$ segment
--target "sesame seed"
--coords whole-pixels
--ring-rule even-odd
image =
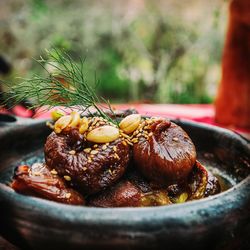
[[[103,145],[102,148],[104,150],[108,149],[107,148],[107,145]]]
[[[67,181],[71,181],[71,177],[66,175],[65,174],[64,179]]]
[[[153,132],[151,132],[147,135],[150,136],[154,135],[153,134]]]
[[[124,146],[128,146],[127,145],[126,141],[122,141],[122,143]]]
[[[132,146],[133,146],[133,142],[132,144],[129,140],[126,140],[127,144],[131,145]]]
[[[136,137],[138,138],[138,137],[142,136],[142,133],[138,133]]]
[[[117,151],[117,147],[115,146],[113,146],[113,151],[116,152]]]
[[[57,175],[57,171],[54,169],[50,171],[52,173],[50,174]]]
[[[98,151],[97,150],[93,150],[89,153],[92,155],[94,155],[98,153]]]
[[[76,151],[75,150],[71,150],[70,152],[69,150],[69,154],[74,155],[76,154]]]
[[[99,146],[96,144],[92,147],[97,148]]]
[[[119,159],[121,158],[119,156],[116,152],[114,155],[114,158]]]
[[[86,171],[87,169],[87,167],[83,167],[83,171]]]
[[[122,132],[121,135],[124,137],[129,139],[131,137],[126,134]]]
[[[111,169],[108,169],[108,171],[112,176],[112,172]]]
[[[133,138],[131,141],[134,143],[138,143],[138,138]]]
[[[135,135],[139,133],[139,130],[135,130],[133,133],[133,135]]]
[[[172,140],[176,142],[180,141],[179,140],[177,137],[173,137]]]
[[[91,148],[85,148],[83,151],[86,153],[90,153],[91,152]]]
[[[71,193],[66,193],[65,197],[68,199],[71,197]]]

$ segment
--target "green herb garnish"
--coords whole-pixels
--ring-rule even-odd
[[[46,76],[35,75],[29,79],[23,77],[21,82],[13,86],[9,86],[10,90],[6,95],[4,104],[10,103],[13,106],[28,99],[32,100],[31,108],[35,108],[46,107],[46,109],[50,109],[55,106],[59,106],[70,107],[74,106],[83,112],[88,111],[91,116],[90,108],[94,107],[96,111],[95,115],[97,115],[106,119],[113,123],[118,123],[105,113],[106,111],[111,112],[115,118],[115,116],[109,102],[97,95],[95,89],[93,88],[86,82],[84,74],[84,59],[79,58],[80,63],[76,63],[71,57],[71,56],[64,51],[53,48],[51,51],[46,51],[48,55],[48,59],[44,59],[43,57],[36,61],[42,66],[46,73]],[[55,69],[56,73],[50,73],[45,66],[46,65]],[[100,102],[105,103],[105,105],[101,105]],[[62,79],[66,83],[62,84]]]

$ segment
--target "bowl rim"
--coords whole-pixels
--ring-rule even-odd
[[[212,211],[216,210],[220,215],[227,214],[232,210],[236,209],[246,202],[249,202],[248,194],[250,191],[250,176],[249,176],[231,188],[223,192],[216,195],[204,198],[200,200],[189,201],[181,204],[175,204],[163,206],[149,207],[130,207],[110,208],[88,207],[63,204],[57,202],[29,196],[22,195],[17,193],[5,184],[0,183],[0,196],[5,198],[5,202],[16,204],[16,208],[21,212],[22,208],[28,209],[32,209],[32,213],[34,213],[45,216],[46,218],[64,222],[66,221],[79,224],[109,224],[112,222],[115,224],[119,223],[133,225],[147,222],[149,220],[153,217],[155,222],[167,219],[182,220],[184,213],[186,222],[194,220],[194,215],[205,214],[209,217],[214,215]],[[200,220],[199,215],[195,220]],[[243,190],[249,191],[244,193]]]

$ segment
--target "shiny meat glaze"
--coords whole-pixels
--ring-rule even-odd
[[[74,122],[74,127],[67,126],[59,131],[52,132],[47,138],[44,149],[46,165],[39,169],[35,164],[30,168],[21,166],[17,169],[12,186],[16,191],[70,204],[70,198],[82,194],[86,199],[85,206],[104,207],[134,207],[159,206],[180,203],[190,200],[200,199],[220,192],[220,186],[218,180],[201,165],[196,159],[196,152],[194,144],[182,128],[164,118],[148,118],[139,120],[138,125],[133,127],[133,131],[124,130],[128,126],[133,125],[134,120],[129,116],[120,126],[115,139],[107,141],[105,136],[98,143],[95,137],[91,138],[90,133],[95,129],[108,123],[100,119],[91,118],[88,131],[80,132],[80,127],[84,124],[77,115],[71,118]],[[64,189],[77,190],[75,194],[65,193]],[[63,122],[68,116],[63,120],[59,120],[57,125],[66,126]],[[77,118],[82,124],[77,126],[73,118]],[[43,185],[37,186],[37,176],[39,176],[39,181]],[[109,136],[104,130],[99,134]],[[62,195],[57,189],[62,187]],[[125,122],[129,123],[124,127]]]
[[[127,180],[120,182],[111,188],[89,198],[89,201],[88,206],[97,207],[140,207],[141,192],[134,184]]]
[[[133,146],[133,153],[134,161],[137,167],[147,179],[164,184],[171,184],[185,180],[191,171],[196,161],[196,151],[194,145],[189,137],[183,129],[172,122],[166,120],[162,120],[154,123],[152,127],[153,136],[148,139],[140,138],[138,143]]]
[[[177,203],[181,203],[190,200],[195,200],[219,193],[220,191],[220,186],[217,178],[207,171],[206,168],[197,161],[194,166],[191,173],[188,177],[187,182],[168,186],[163,186],[156,183],[145,180],[138,171],[130,169],[128,174],[118,183],[110,188],[88,198],[86,204],[87,206],[96,207],[135,207],[156,206],[167,205]]]
[[[84,152],[83,149],[90,147],[77,130],[73,129],[66,133],[57,134],[52,132],[48,137],[44,147],[46,164],[52,169],[56,169],[60,177],[66,176],[70,176],[70,183],[78,189],[82,194],[93,194],[115,183],[124,173],[129,161],[129,146],[123,144],[120,138],[108,144],[106,150],[102,150],[103,144],[98,144],[95,150],[99,153],[93,154]],[[116,145],[116,154],[114,153],[113,148]],[[70,154],[71,150],[75,150],[75,154]]]
[[[45,164],[35,163],[30,167],[26,165],[23,165],[16,168],[15,173],[14,179],[11,186],[14,190],[23,194],[31,195],[44,198],[55,201],[68,204],[77,205],[84,205],[85,201],[83,197],[77,192],[71,188],[67,187],[64,181],[55,174],[52,174],[48,168]]]

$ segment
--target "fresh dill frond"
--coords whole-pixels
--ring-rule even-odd
[[[79,57],[79,63],[75,62],[67,52],[53,48],[51,51],[46,51],[48,60],[42,57],[38,60],[36,60],[43,68],[46,74],[45,76],[35,75],[29,79],[25,78],[19,83],[13,86],[9,86],[10,90],[5,96],[6,97],[4,102],[12,105],[13,106],[25,100],[29,99],[33,102],[31,108],[35,108],[46,107],[50,109],[55,106],[76,107],[80,110],[87,111],[91,114],[90,108],[94,108],[98,115],[116,124],[117,122],[109,117],[106,113],[106,110],[113,115],[113,111],[108,101],[105,100],[97,95],[95,89],[90,86],[86,81],[84,71],[84,60]],[[48,70],[48,66],[53,69],[52,73]],[[100,105],[101,101],[105,103],[105,105]]]

